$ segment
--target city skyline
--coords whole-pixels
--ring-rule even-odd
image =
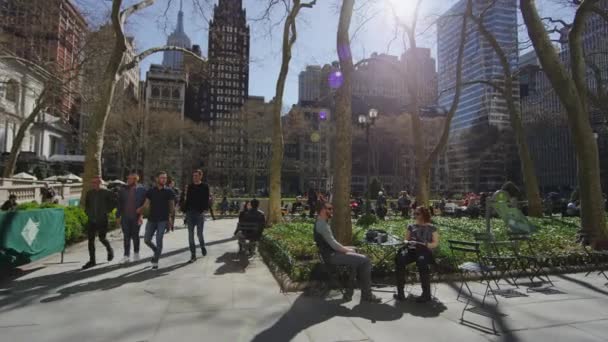
[[[338,14],[333,2],[319,2],[312,10],[302,11],[299,23],[299,35],[294,50],[286,85],[284,100],[285,107],[298,103],[298,75],[309,65],[325,65],[338,59],[335,50],[335,34],[326,34],[337,29]],[[262,8],[257,0],[243,0],[243,6],[247,9],[248,22],[251,26],[251,59],[250,94],[271,99],[274,95],[281,55],[280,53],[282,26],[274,26],[272,36],[268,35],[268,25],[255,20],[259,18]],[[357,31],[352,43],[353,57],[355,61],[368,57],[374,52],[400,56],[404,51],[400,39],[394,40],[394,29],[393,18],[388,1],[384,3],[378,3],[372,8],[367,8],[360,15],[353,18],[353,31],[365,21],[365,26]],[[137,39],[137,45],[140,50],[145,48],[164,44],[177,25],[176,20],[179,8],[179,2],[174,1],[166,14],[166,18],[159,19],[164,13],[166,6],[158,6],[156,12],[148,11],[143,15],[135,17],[130,29]],[[193,8],[191,0],[183,3],[185,15],[186,34],[191,38],[192,44],[204,47],[208,47],[208,21],[211,17],[211,12],[205,12],[207,21],[202,19],[200,11]],[[432,1],[424,2],[421,14],[423,23],[432,22],[458,1]],[[431,48],[431,57],[437,58],[435,32],[431,29],[420,35],[418,46]],[[141,62],[142,77],[151,64],[161,64],[163,54],[156,54]],[[541,10],[545,12],[570,14],[555,4],[548,2]],[[203,48],[203,56],[207,57],[208,53],[207,49]],[[420,31],[428,25],[420,25]]]

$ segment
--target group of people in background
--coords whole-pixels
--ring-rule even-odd
[[[132,260],[139,260],[140,244],[139,232],[146,211],[147,217],[144,238],[144,242],[153,252],[151,263],[153,269],[158,269],[158,264],[162,254],[164,233],[174,230],[176,206],[179,202],[179,208],[185,215],[185,221],[188,228],[188,241],[191,254],[190,263],[196,261],[197,257],[194,235],[195,229],[202,255],[207,255],[203,233],[205,218],[204,213],[210,209],[210,195],[209,186],[203,182],[203,170],[195,170],[192,175],[192,181],[181,196],[173,184],[168,182],[167,173],[163,171],[156,174],[155,185],[148,189],[139,183],[139,177],[138,173],[132,173],[128,176],[126,186],[116,194],[109,190],[101,187],[102,181],[101,176],[94,177],[92,181],[92,188],[86,193],[84,206],[88,219],[87,227],[89,260],[82,268],[87,269],[96,266],[95,239],[99,239],[106,249],[108,262],[113,260],[114,252],[106,236],[109,228],[108,215],[116,208],[116,218],[120,225],[123,233],[124,258],[122,262],[128,262]],[[131,259],[131,245],[133,245],[133,259]]]

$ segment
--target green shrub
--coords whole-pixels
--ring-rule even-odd
[[[17,210],[30,210],[52,208],[63,208],[65,215],[65,238],[66,244],[69,244],[83,240],[86,236],[86,225],[88,221],[87,215],[81,207],[73,206],[66,206],[50,203],[46,203],[40,204],[36,202],[29,202],[18,205]],[[118,226],[116,220],[116,210],[113,210],[108,217],[110,229],[116,229]]]
[[[66,243],[71,243],[79,241],[86,237],[86,224],[88,219],[83,209],[79,207],[70,206],[72,207],[64,207],[65,215],[65,225],[66,229],[65,233],[66,239]]]
[[[313,221],[307,221],[276,225],[265,231],[265,235],[259,249],[265,258],[271,258],[275,264],[295,281],[308,280],[314,267],[318,262],[317,250],[313,237]],[[552,265],[580,265],[583,261],[584,252],[581,246],[576,241],[576,233],[580,224],[580,218],[565,218],[561,219],[547,218],[536,219],[531,218],[532,223],[540,227],[539,231],[533,235],[533,244],[536,251],[550,257]],[[438,268],[442,272],[455,272],[454,266],[468,260],[461,255],[453,255],[446,240],[473,241],[473,234],[477,232],[485,232],[485,219],[434,217],[432,222],[438,229],[440,237],[440,245],[434,253]],[[369,229],[382,229],[395,236],[400,238],[404,237],[408,225],[414,221],[407,219],[397,219],[386,221],[377,221],[364,226],[358,222],[353,228],[353,244],[364,254],[370,257],[374,266],[374,276],[384,276],[392,274],[395,266],[393,258],[383,258],[384,254],[377,246],[365,244],[365,232]],[[502,220],[493,219],[491,223],[496,240],[507,239],[508,228]]]
[[[368,227],[377,223],[378,221],[376,215],[370,214],[364,214],[358,219],[356,223],[358,226],[367,227]]]

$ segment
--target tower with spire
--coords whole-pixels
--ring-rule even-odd
[[[168,37],[167,44],[169,46],[175,46],[184,48],[189,49],[191,48],[191,40],[185,32],[184,25],[183,0],[180,0],[180,8],[178,14],[178,18],[177,25],[173,33]],[[168,68],[176,70],[181,70],[183,67],[183,53],[178,51],[165,51],[163,56],[163,60],[162,65]]]
[[[244,143],[245,139],[242,135],[242,109],[249,96],[250,29],[247,23],[246,11],[243,7],[242,0],[219,0],[214,9],[213,18],[209,23],[208,56],[208,63],[211,76],[209,83],[208,101],[204,120],[208,122],[211,129],[214,148],[209,159],[210,166],[215,175],[233,175],[244,168],[246,159]],[[235,179],[230,178],[233,185],[245,184],[239,176]],[[225,179],[217,179],[221,183],[229,180]]]

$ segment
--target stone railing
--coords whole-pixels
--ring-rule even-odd
[[[79,199],[80,198],[83,186],[82,183],[69,183],[51,182],[37,181],[18,179],[0,178],[0,203],[3,203],[13,194],[17,196],[17,202],[22,203],[35,201],[39,203],[42,203],[41,189],[44,188],[44,184],[48,183],[50,187],[54,189],[60,204],[68,205],[71,200]]]

